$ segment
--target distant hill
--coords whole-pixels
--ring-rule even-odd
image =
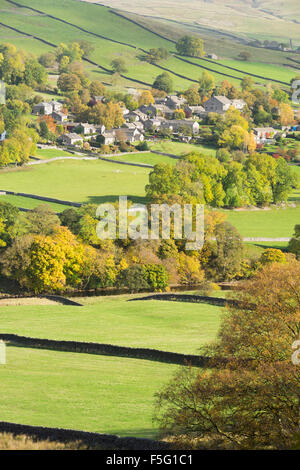
[[[233,33],[252,38],[285,41],[291,38],[300,45],[300,0],[225,0],[181,0],[128,0],[99,0],[99,3],[134,13],[151,16],[158,18],[175,20],[184,24],[188,24],[194,27],[198,24],[204,26]],[[82,0],[89,2],[97,2],[97,0]]]

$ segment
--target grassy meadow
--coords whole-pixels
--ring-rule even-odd
[[[45,202],[31,198],[24,197],[20,196],[8,195],[0,195],[0,202],[3,202],[11,204],[19,208],[32,210],[33,209],[41,205],[47,204],[51,209],[58,213],[61,212],[70,207],[62,204],[60,204],[49,202]]]
[[[0,171],[0,188],[3,190],[32,193],[42,196],[51,197],[74,202],[99,204],[105,202],[113,202],[118,200],[119,195],[127,195],[131,201],[142,203],[146,202],[145,189],[151,169],[125,165],[99,160],[91,161],[61,160],[19,169]],[[227,220],[237,227],[243,237],[281,238],[291,237],[294,227],[300,221],[300,205],[294,207],[258,210],[224,210]],[[206,148],[196,145],[184,144],[173,142],[152,143],[150,148],[164,152],[182,155],[186,151],[190,150],[200,151],[208,154],[214,153],[214,149]],[[176,164],[176,159],[149,153],[143,153],[112,157],[127,162],[155,165],[160,162]],[[33,199],[7,195],[1,195],[0,200],[11,203],[17,206],[31,209],[43,203]],[[290,198],[290,202],[299,202],[300,195],[299,188],[293,191]],[[57,213],[62,211],[67,207],[59,204],[48,203]],[[299,173],[300,167],[293,167]]]
[[[161,141],[151,142],[148,144],[151,150],[159,151],[160,152],[173,154],[179,156],[195,151],[201,153],[209,155],[216,155],[216,148],[198,144],[193,144],[177,142],[170,141],[164,140],[166,141]]]
[[[223,309],[212,305],[148,300],[128,302],[129,296],[88,298],[84,307],[54,305],[40,305],[6,306],[0,301],[1,308],[0,315],[1,333],[14,333],[20,335],[61,340],[74,340],[86,342],[95,342],[133,347],[142,347],[182,353],[196,353],[201,346],[214,340],[219,327],[221,315]],[[82,299],[78,298],[78,302],[82,303]]]
[[[141,360],[74,353],[70,353],[8,346],[7,351],[7,364],[0,368],[1,393],[0,412],[2,420],[17,423],[117,434],[123,436],[156,437],[157,432],[152,420],[154,409],[154,395],[171,377],[177,368],[173,365]]]
[[[294,231],[294,227],[300,220],[300,206],[293,207],[265,210],[237,210],[225,211],[227,218],[227,220],[235,226],[243,237],[282,238],[291,237]]]
[[[138,163],[150,165],[154,166],[155,165],[161,163],[176,164],[177,159],[170,157],[162,155],[158,155],[154,154],[150,153],[137,154],[135,153],[123,155],[118,155],[115,157],[113,156],[107,157],[111,160],[115,160],[122,161],[130,163]]]
[[[0,172],[0,189],[14,191],[32,193],[42,196],[46,196],[75,202],[90,203],[99,203],[111,201],[115,201],[119,195],[126,195],[133,200],[141,202],[145,197],[145,186],[148,182],[148,176],[150,169],[129,166],[97,160],[93,161],[81,161],[71,160],[69,161],[56,161],[44,164],[31,166],[24,169]]]
[[[117,434],[122,436],[157,437],[157,430],[152,421],[154,410],[154,394],[162,388],[176,371],[179,366],[143,360],[34,349],[7,345],[7,364],[0,367],[1,396],[0,411],[2,420],[26,424],[76,429]],[[0,312],[1,333],[11,333],[51,339],[109,343],[124,346],[153,348],[184,353],[197,353],[199,347],[214,340],[218,330],[223,309],[211,305],[173,302],[145,301],[127,302],[132,296],[127,296],[88,298],[78,299],[85,306],[75,307],[56,305],[32,305],[4,306],[2,300]]]
[[[61,149],[55,149],[51,148],[49,149],[37,149],[37,153],[35,156],[40,159],[45,160],[52,158],[61,157],[71,157],[75,155],[71,153],[63,150]]]

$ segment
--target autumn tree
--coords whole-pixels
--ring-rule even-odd
[[[295,340],[299,340],[300,324],[300,285],[298,281],[300,274],[300,263],[295,261],[287,264],[270,264],[256,274],[255,278],[240,285],[236,294],[236,301],[232,303],[223,319],[217,341],[211,346],[202,349],[204,354],[209,355],[208,364],[209,369],[184,367],[157,396],[157,417],[163,437],[169,436],[175,444],[196,449],[206,448],[221,449],[290,449],[294,447],[296,433],[299,433],[299,410],[300,398],[299,391],[300,369],[291,362],[292,346]]]
[[[289,243],[289,251],[295,254],[298,259],[300,259],[300,225],[296,225],[295,227],[295,231]]]
[[[281,103],[279,107],[280,123],[284,126],[288,126],[294,123],[295,122],[294,113],[294,112],[291,106],[287,103]]]
[[[148,106],[154,103],[154,99],[152,94],[150,90],[146,90],[142,92],[139,98],[139,106],[146,105],[144,106]]]
[[[81,90],[82,87],[80,79],[77,74],[71,73],[62,73],[59,78],[57,82],[57,85],[60,90],[64,92],[72,92]]]
[[[2,265],[2,272],[9,278],[13,278],[23,287],[36,293],[51,292],[59,292],[64,290],[68,287],[78,287],[84,282],[85,276],[85,266],[89,261],[89,256],[95,256],[90,250],[86,251],[85,247],[77,241],[74,235],[65,227],[57,227],[56,231],[51,235],[37,235],[29,234],[21,238],[17,238],[14,242],[11,247],[7,249],[1,261]]]

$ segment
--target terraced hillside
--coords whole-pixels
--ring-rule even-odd
[[[300,16],[300,6],[298,0],[289,0],[285,1],[277,0],[229,0],[225,2],[221,0],[169,0],[162,2],[158,0],[151,0],[151,2],[134,0],[99,0],[99,3],[131,12],[156,18],[171,19],[178,23],[196,29],[198,25],[224,31],[244,37],[264,39],[287,39],[292,38],[300,43],[300,32],[299,28]],[[82,0],[90,3],[96,0]]]
[[[89,4],[75,0],[52,0],[48,1],[22,0],[16,2],[9,0],[0,0],[0,42],[10,41],[17,45],[38,54],[55,47],[62,42],[69,42],[84,38],[96,47],[87,64],[92,75],[109,84],[115,84],[111,64],[112,59],[121,56],[125,59],[128,72],[122,75],[117,85],[121,87],[130,86],[151,86],[156,76],[164,70],[170,71],[176,90],[185,89],[193,83],[197,83],[203,70],[210,70],[215,76],[217,83],[227,79],[238,85],[245,75],[254,75],[257,82],[263,84],[270,81],[286,87],[297,72],[293,68],[280,69],[271,65],[264,69],[239,62],[228,66],[225,60],[218,64],[200,59],[184,60],[175,53],[174,39],[161,35],[157,31],[158,27],[153,31],[118,14],[109,8],[97,5]],[[155,65],[145,62],[144,57],[148,50],[154,47],[164,47],[171,53],[170,58]],[[280,61],[285,62],[284,58],[280,55]],[[252,72],[257,69],[257,73]]]

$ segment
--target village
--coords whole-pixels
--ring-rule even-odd
[[[231,108],[242,112],[247,105],[243,99],[230,99],[225,96],[213,96],[205,102],[203,106],[190,106],[184,96],[168,95],[162,98],[155,98],[153,104],[141,105],[138,109],[131,111],[123,107],[122,111],[125,122],[118,128],[106,129],[105,125],[98,125],[85,122],[75,122],[73,114],[64,112],[64,105],[61,101],[40,102],[33,107],[33,115],[40,116],[51,116],[55,123],[63,126],[64,132],[57,140],[58,144],[69,149],[83,148],[85,142],[88,149],[99,150],[99,145],[112,146],[122,142],[132,145],[157,138],[170,138],[187,143],[191,142],[200,143],[204,141],[200,134],[201,124],[212,112],[223,117]],[[266,145],[275,143],[277,138],[284,139],[289,132],[300,132],[300,125],[279,126],[279,124],[276,128],[271,126],[253,127],[252,132],[258,149]],[[90,106],[105,102],[105,96],[92,96]],[[184,117],[178,118],[180,112]],[[131,92],[138,94],[137,90]],[[2,139],[6,138],[3,133]],[[294,110],[296,116],[297,110]]]

